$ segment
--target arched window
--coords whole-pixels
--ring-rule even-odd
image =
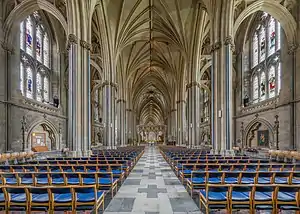
[[[99,89],[95,90],[94,99],[94,119],[95,121],[99,121],[99,94],[98,90]]]
[[[203,102],[202,103],[201,122],[205,122],[209,121],[209,95],[207,90],[203,88],[201,90],[201,99],[199,99]]]
[[[50,87],[51,83],[48,81],[50,80],[48,74],[51,74],[51,55],[49,35],[43,22],[39,12],[34,12],[32,15],[28,16],[25,20],[20,23],[20,54],[21,58],[20,69],[20,90],[23,96],[31,99],[35,99],[40,102],[49,102],[50,91]],[[26,79],[26,84],[24,84],[24,79]]]
[[[280,29],[281,31],[280,23],[268,14],[264,12],[254,29],[251,40],[251,53],[250,63],[252,66],[251,72],[252,74],[252,87],[252,103],[256,103],[267,99],[276,97],[279,94],[281,85],[281,78],[280,55]]]

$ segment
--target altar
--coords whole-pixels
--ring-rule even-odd
[[[165,144],[166,134],[166,126],[164,125],[139,125],[137,126],[138,136],[138,141],[141,145],[141,143],[145,143],[150,145]]]

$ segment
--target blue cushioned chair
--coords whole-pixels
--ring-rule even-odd
[[[101,190],[107,190],[111,191],[112,197],[114,196],[114,192],[117,192],[118,183],[118,179],[113,177],[113,174],[110,172],[98,172],[97,175],[98,182],[97,183],[97,188]]]
[[[18,182],[19,178],[18,180],[18,174],[16,173],[6,173],[8,174],[3,174],[1,175],[3,179],[3,184],[6,185],[16,185],[20,184]]]
[[[200,204],[199,202],[200,208],[203,204],[204,206],[207,214],[211,213],[210,212],[210,209],[229,209],[229,185],[215,185],[207,184],[205,189],[200,189],[199,192],[199,196]]]
[[[73,165],[77,165],[77,163],[78,165],[77,160],[68,160],[68,164]]]
[[[3,172],[11,172],[11,167],[9,166],[1,165],[0,167],[0,171]]]
[[[26,173],[27,172],[36,172],[37,170],[35,167],[35,166],[24,165],[23,167]]]
[[[49,171],[52,172],[61,172],[61,170],[59,166],[49,166]]]
[[[66,181],[65,181],[67,185],[80,185],[81,183],[80,177],[80,173],[65,173],[65,177]]]
[[[207,173],[203,171],[193,171],[191,175],[191,177],[186,178],[187,182],[187,187],[190,192],[191,196],[193,196],[194,189],[204,188],[206,181],[206,177]]]
[[[254,209],[265,210],[273,210],[273,209],[275,206],[275,196],[274,198],[275,190],[276,185],[255,185],[253,188],[253,207]]]
[[[294,185],[299,184],[300,184],[300,172],[293,172],[291,177],[290,180],[291,178],[290,184],[296,184]]]
[[[9,211],[23,211],[28,210],[28,204],[27,195],[26,191],[24,187],[6,187],[5,190],[8,197],[7,198],[7,206],[6,210]]]
[[[223,177],[224,173],[222,172],[208,172],[207,179],[207,183],[210,184],[222,184],[223,182]]]
[[[63,172],[73,172],[73,167],[72,166],[64,165],[65,166],[61,166],[62,173]]]
[[[252,172],[256,172],[258,168],[258,166],[257,165],[249,164],[244,166],[246,166],[246,167],[245,171]]]
[[[256,183],[259,184],[271,184],[273,183],[274,173],[272,172],[259,172],[261,171],[257,172]]]
[[[29,200],[29,210],[32,211],[42,211],[46,212],[50,210],[51,208],[51,199],[49,191],[47,187],[28,187],[27,190],[28,190]]]
[[[97,183],[96,177],[96,173],[82,173],[80,174],[81,178],[81,181],[82,185],[96,185]]]
[[[73,201],[75,201],[73,191],[71,187],[60,187],[58,188],[51,188],[51,202],[52,200],[51,207],[52,205],[51,210],[58,211],[70,211],[74,210],[74,205]]]
[[[16,166],[12,166],[13,172],[23,172],[24,171],[23,166],[19,166],[15,165]]]
[[[263,171],[267,172],[271,170],[271,168],[269,164],[261,164],[259,167],[259,171]]]
[[[85,167],[83,166],[77,166],[75,165],[73,166],[74,172],[85,172]]]
[[[64,185],[66,184],[65,179],[64,173],[49,173],[49,177],[50,179],[51,185]]]
[[[224,183],[227,184],[235,184],[239,183],[240,179],[240,174],[242,173],[238,172],[225,172],[224,175]]]
[[[36,166],[37,170],[37,172],[49,172],[48,166]]]
[[[276,189],[276,209],[287,210],[300,210],[300,200],[299,196],[300,192],[300,186],[298,185],[278,185]]]
[[[271,167],[270,171],[282,171],[280,170],[284,168],[284,164],[272,164]]]
[[[250,185],[232,185],[230,191],[230,208],[231,212],[233,210],[239,209],[237,210],[244,209],[249,209],[249,213],[252,213],[252,186]]]
[[[241,164],[236,164],[232,166],[232,171],[236,171],[241,172],[239,171],[244,171],[245,167],[245,165]]]
[[[283,171],[281,172],[274,172],[274,179],[273,179],[275,184],[289,184],[290,176],[293,175],[289,172]]]
[[[98,170],[96,165],[87,165],[86,168],[86,172],[97,172]]]
[[[218,172],[220,168],[220,166],[218,165],[208,165],[207,170],[207,171],[214,172]]]
[[[225,165],[227,164],[223,165],[220,165],[220,171],[226,172],[224,171],[228,172],[232,170],[232,166],[230,165]]]
[[[243,184],[254,184],[255,182],[256,176],[256,172],[243,171],[242,173],[241,171],[240,179],[240,183]]]
[[[36,173],[35,176],[35,181],[36,185],[43,186],[48,185],[50,184],[49,179],[49,174],[47,173]]]
[[[34,186],[35,184],[34,173],[19,173],[18,176],[19,180],[19,184],[22,185],[30,185]]]
[[[0,190],[0,210],[4,210],[6,205],[6,200],[4,187],[1,187]]]

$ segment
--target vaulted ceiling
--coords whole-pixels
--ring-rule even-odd
[[[162,124],[167,113],[174,107],[177,98],[178,88],[184,87],[186,76],[184,71],[191,45],[193,22],[196,18],[195,11],[199,8],[200,1],[196,0],[105,0],[107,18],[109,23],[112,51],[115,55],[117,64],[117,81],[120,88],[126,101],[131,103],[131,107],[137,114],[141,124]],[[100,16],[96,9],[93,18],[93,36],[92,40],[97,42],[101,28],[99,25]],[[208,18],[204,19],[202,24],[208,27]],[[98,52],[101,56],[100,50],[94,50],[94,54]]]

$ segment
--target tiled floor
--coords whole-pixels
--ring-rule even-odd
[[[114,213],[123,214],[159,214],[157,213],[166,214],[201,214],[197,206],[175,175],[170,167],[155,147],[148,147],[143,155],[115,196],[105,210],[104,214],[110,214]]]

